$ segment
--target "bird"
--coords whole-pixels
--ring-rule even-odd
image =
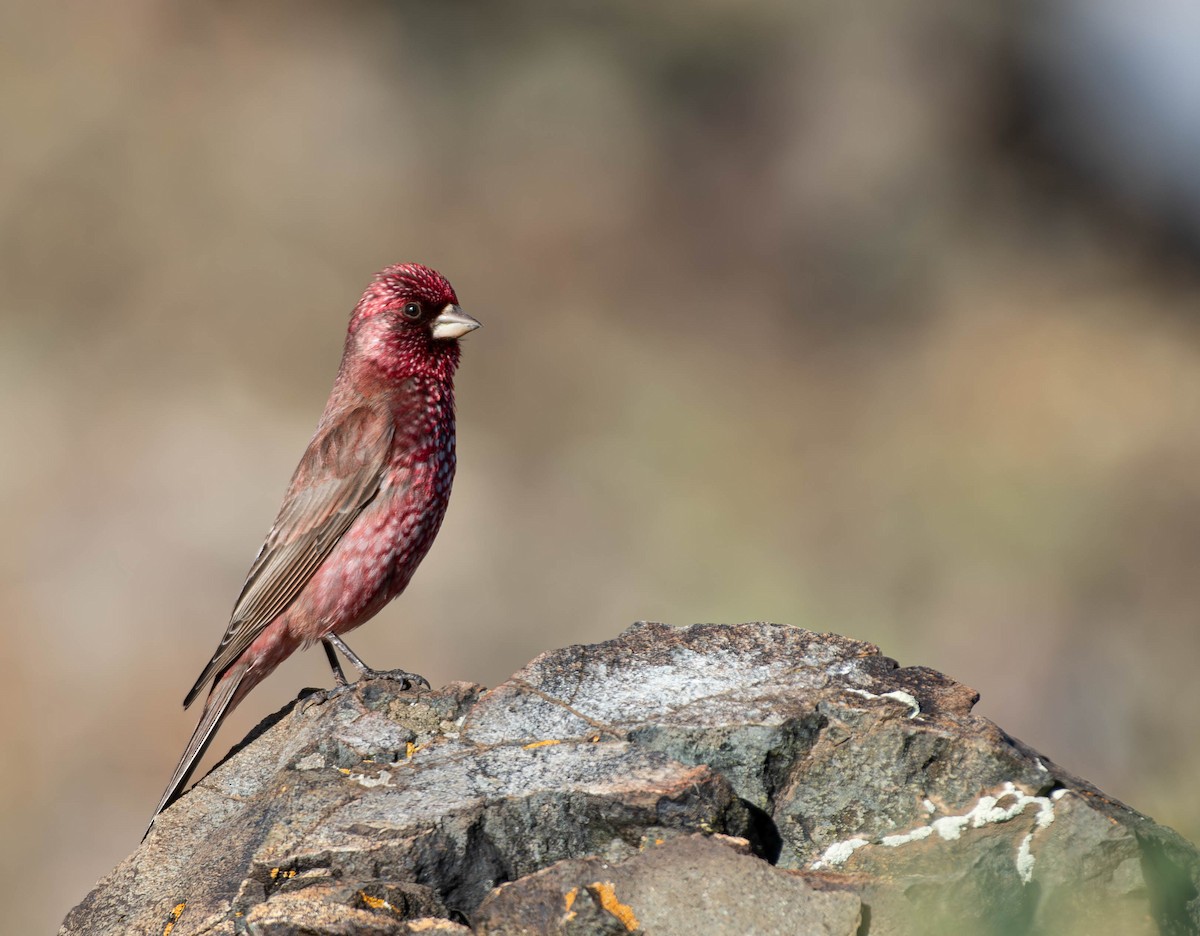
[[[456,433],[453,377],[460,361],[460,339],[481,325],[461,309],[453,286],[439,273],[421,264],[403,263],[381,270],[362,294],[350,317],[342,358],[326,407],[285,493],[279,512],[250,568],[217,649],[184,699],[185,710],[208,688],[202,714],[151,819],[147,836],[161,812],[177,799],[224,719],[277,665],[298,649],[322,643],[338,688],[348,685],[334,650],[340,651],[364,678],[383,675],[401,680],[404,689],[429,682],[402,669],[379,673],[366,666],[340,636],[364,623],[404,590],[432,544],[445,515],[456,466]]]

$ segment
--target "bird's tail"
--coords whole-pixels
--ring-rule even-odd
[[[222,721],[251,686],[247,686],[239,693],[249,669],[245,663],[239,663],[231,667],[214,685],[206,701],[201,718],[191,737],[183,754],[175,769],[146,830],[148,834],[159,814],[179,796]]]

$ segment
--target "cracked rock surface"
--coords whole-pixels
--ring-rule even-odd
[[[901,668],[870,644],[775,624],[668,626],[642,623],[608,642],[545,652],[495,690],[458,682],[434,691],[404,692],[380,678],[324,701],[300,699],[265,722],[219,766],[160,817],[147,839],[66,917],[61,934],[466,934],[846,934],[1200,934],[1200,855],[1183,839],[1069,774],[972,712],[977,693],[928,668]]]

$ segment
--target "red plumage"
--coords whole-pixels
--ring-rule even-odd
[[[453,376],[460,357],[459,338],[480,324],[459,310],[454,290],[441,274],[417,264],[401,264],[382,270],[368,287],[353,312],[337,377],[317,429],[293,476],[276,519],[248,575],[220,646],[184,701],[186,707],[209,685],[203,714],[155,812],[155,816],[179,794],[221,721],[246,694],[297,648],[323,640],[334,666],[333,644],[348,652],[336,637],[367,621],[405,588],[432,543],[445,514],[455,470],[455,426]]]

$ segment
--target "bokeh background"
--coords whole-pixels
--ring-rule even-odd
[[[871,639],[903,663],[931,665],[982,691],[981,711],[1061,763],[1195,840],[1200,837],[1200,274],[1200,8],[1186,0],[837,3],[726,0],[191,4],[126,0],[102,4],[4,4],[0,14],[0,637],[0,902],[13,932],[48,932],[101,875],[132,849],[196,718],[178,703],[207,658],[329,390],[349,309],[376,268],[406,258],[441,268],[485,328],[467,341],[459,385],[459,478],[442,534],[407,594],[350,642],[371,663],[494,685],[543,648],[608,638],[639,617],[670,622],[774,620]],[[218,755],[303,686],[330,683],[321,653],[289,660],[231,719],[213,747]]]

